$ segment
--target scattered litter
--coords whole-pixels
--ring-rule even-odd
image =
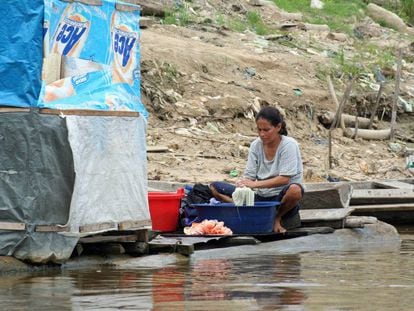
[[[256,69],[252,67],[249,67],[244,69],[244,76],[247,78],[251,78],[255,76],[256,74]]]
[[[311,0],[311,4],[310,7],[316,9],[322,9],[324,7],[324,3],[322,1],[318,0]]]
[[[303,93],[301,89],[299,88],[294,88],[293,90],[296,96],[302,96]]]
[[[237,177],[239,174],[240,173],[236,170],[231,170],[229,174],[229,176],[233,177]]]

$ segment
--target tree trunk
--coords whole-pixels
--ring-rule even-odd
[[[334,119],[335,115],[333,112],[327,111],[319,115],[318,118],[319,121],[326,126],[330,126],[332,123]],[[342,118],[344,122],[346,127],[355,127],[355,116],[354,116],[347,114],[342,114]],[[359,128],[368,128],[370,121],[369,119],[359,117],[358,120]]]
[[[384,140],[389,139],[391,131],[390,129],[375,130],[365,129],[359,129],[356,131],[354,128],[346,128],[344,131],[344,136],[351,138],[354,138],[356,133],[357,132],[357,137],[358,137],[369,140]]]

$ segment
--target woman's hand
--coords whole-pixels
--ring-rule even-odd
[[[243,186],[250,188],[256,188],[257,186],[257,185],[256,181],[244,178],[236,182],[236,186],[239,187],[245,187]]]

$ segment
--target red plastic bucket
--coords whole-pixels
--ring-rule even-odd
[[[148,196],[149,208],[151,217],[152,225],[152,229],[157,231],[168,232],[172,232],[177,230],[178,221],[180,204],[181,200],[184,196],[184,188],[179,188],[176,193],[168,192],[148,192]]]

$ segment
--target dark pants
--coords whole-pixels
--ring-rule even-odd
[[[300,226],[300,219],[299,214],[300,204],[298,203],[295,207],[286,213],[282,218],[282,225],[287,229],[291,229]],[[218,191],[218,192],[231,198],[233,193],[237,187],[227,182],[214,182],[210,184]],[[269,197],[265,197],[255,194],[254,200],[259,202],[262,201],[276,201],[281,202],[284,196],[289,188],[291,184],[287,184],[281,191],[278,195]],[[298,184],[302,190],[302,197],[304,193],[304,189],[302,185]]]

